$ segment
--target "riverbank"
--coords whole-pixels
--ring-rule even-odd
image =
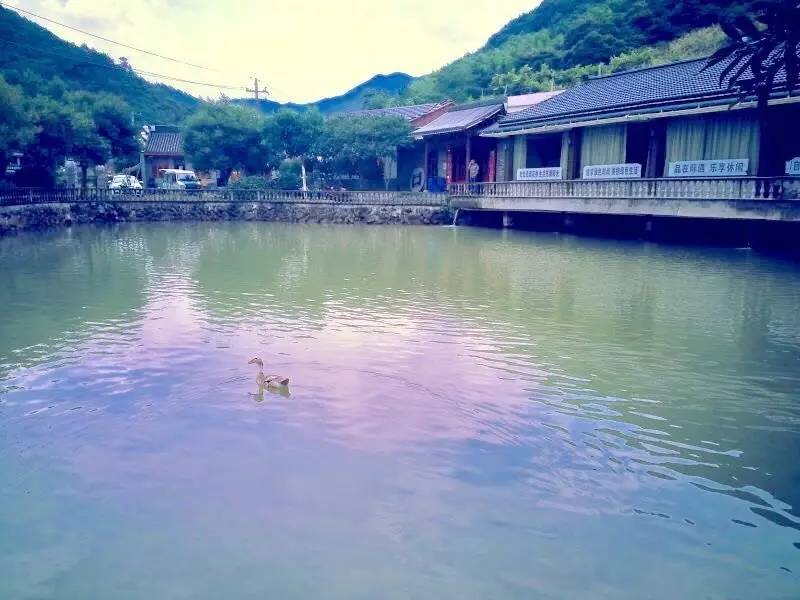
[[[148,200],[138,201],[126,199],[119,201],[25,204],[10,206],[0,206],[0,235],[26,230],[96,223],[179,221],[268,221],[294,223],[369,224],[435,225],[450,224],[453,218],[449,207],[445,205],[382,204],[378,205],[325,203],[213,201],[209,202],[154,201]]]

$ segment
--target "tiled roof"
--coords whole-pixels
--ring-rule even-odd
[[[375,109],[364,110],[342,113],[346,116],[358,117],[379,116],[399,116],[409,121],[412,121],[426,115],[442,106],[439,102],[423,104]]]
[[[507,113],[518,112],[532,106],[540,103],[563,92],[563,90],[556,90],[550,91],[508,96],[507,103]]]
[[[561,123],[596,119],[653,109],[675,109],[707,101],[732,99],[736,95],[720,84],[719,75],[725,65],[721,64],[703,71],[707,59],[698,59],[632,71],[591,79],[539,104],[503,118],[486,133],[495,133]]]
[[[504,105],[501,103],[476,106],[465,108],[455,108],[443,114],[424,126],[417,129],[412,133],[416,137],[421,137],[467,130],[493,117],[499,113],[504,109]]]
[[[151,155],[180,156],[184,155],[183,146],[183,137],[182,133],[169,131],[165,132],[155,130],[150,134],[145,147],[144,154]]]

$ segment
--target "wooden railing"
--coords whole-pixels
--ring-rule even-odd
[[[563,198],[586,199],[618,198],[627,199],[701,199],[714,200],[737,199],[755,200],[800,199],[800,177],[741,177],[737,178],[715,178],[693,179],[673,178],[653,179],[593,180],[522,181],[452,184],[448,187],[449,195],[454,197],[475,196],[510,198]]]
[[[199,190],[195,191],[173,190],[143,190],[127,189],[119,190],[97,189],[82,190],[71,188],[49,190],[39,189],[23,189],[0,190],[0,206],[58,203],[115,202],[202,202],[229,202],[234,203],[253,202],[311,204],[383,205],[390,206],[445,206],[448,200],[446,195],[420,192],[368,191],[310,191],[306,192],[291,190]]]

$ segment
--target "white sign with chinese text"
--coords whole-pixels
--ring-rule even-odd
[[[669,162],[668,176],[673,177],[731,177],[747,175],[749,166],[749,159],[740,158],[742,159],[728,159],[685,161]]]
[[[796,176],[800,176],[800,157],[796,157],[786,162],[786,171],[785,171],[787,175]]]
[[[542,168],[521,168],[517,170],[517,180],[522,181],[547,180],[557,180],[562,178],[562,167],[544,167]]]
[[[583,179],[628,179],[641,177],[642,165],[637,163],[629,163],[627,164],[597,165],[584,166],[583,171]]]

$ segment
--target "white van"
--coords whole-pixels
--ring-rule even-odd
[[[108,186],[109,190],[126,191],[141,190],[143,186],[139,180],[135,176],[123,174],[117,174],[119,175],[114,175]]]
[[[160,177],[158,185],[159,189],[180,190],[198,190],[202,187],[200,182],[196,175],[193,171],[178,169],[163,169],[159,171]]]

